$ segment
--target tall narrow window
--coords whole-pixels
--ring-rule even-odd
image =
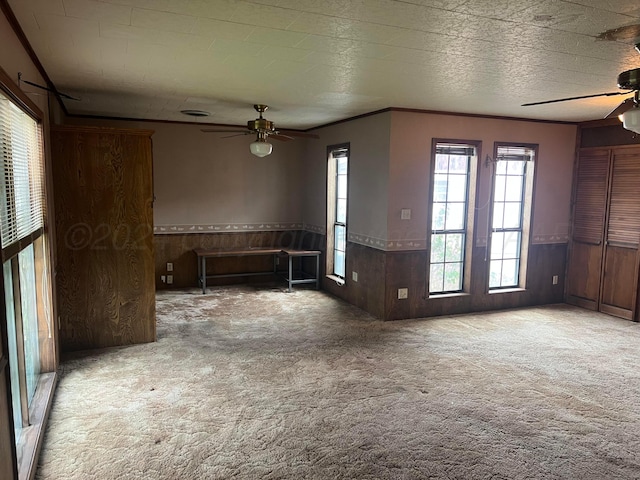
[[[492,195],[492,225],[490,245],[490,268],[489,289],[524,287],[524,278],[530,218],[535,148],[528,146],[498,145],[496,149],[493,180],[494,185]]]
[[[435,143],[433,167],[432,198],[430,243],[429,293],[433,294],[463,292],[465,284],[466,262],[470,224],[470,190],[474,183],[470,181],[475,171],[477,160],[477,148],[476,144]]]
[[[34,441],[35,437],[22,434],[23,428],[41,421],[35,414],[39,412],[34,401],[40,384],[44,361],[45,370],[51,371],[50,367],[54,360],[42,358],[41,352],[45,344],[50,349],[53,341],[52,336],[41,338],[40,331],[53,331],[48,301],[50,288],[47,272],[48,250],[44,246],[45,230],[44,214],[45,208],[44,165],[41,124],[0,92],[0,238],[2,250],[6,328],[7,328],[10,384],[13,404],[13,416],[18,455],[22,455],[29,443]]]
[[[348,189],[348,170],[349,146],[343,145],[329,148],[327,172],[327,273],[344,282],[346,268],[347,211]]]

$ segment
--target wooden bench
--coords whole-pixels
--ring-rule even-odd
[[[315,283],[316,289],[319,289],[320,268],[320,259],[321,251],[317,250],[284,249],[276,248],[250,248],[228,249],[208,249],[198,248],[193,250],[197,257],[198,265],[198,280],[199,284],[202,288],[202,294],[206,293],[207,279],[230,277],[238,277],[262,275],[280,275],[277,268],[278,262],[277,260],[280,256],[287,257],[288,261],[287,270],[283,276],[288,284],[288,292],[292,291],[293,285],[300,284]],[[273,256],[273,267],[272,271],[249,272],[218,274],[207,275],[207,260],[214,258],[231,257],[254,256],[261,256]],[[313,275],[300,268],[299,272],[294,271],[294,258],[303,258],[308,257],[315,258],[315,271]]]

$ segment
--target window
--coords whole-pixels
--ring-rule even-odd
[[[504,145],[497,145],[494,165],[491,220],[489,289],[524,287],[524,283],[526,259],[531,208],[535,148],[530,146]]]
[[[346,268],[347,211],[348,189],[348,169],[349,145],[329,147],[327,174],[327,274],[344,282]]]
[[[34,415],[41,410],[35,401],[41,385],[41,372],[50,372],[55,369],[54,344],[50,296],[51,290],[48,274],[48,250],[45,239],[45,221],[44,162],[41,125],[6,96],[0,92],[0,237],[2,252],[6,329],[8,340],[8,359],[14,430],[18,457],[24,457],[27,448],[33,448],[34,435],[25,435],[24,430],[43,421]],[[41,353],[47,350],[46,359]]]
[[[467,251],[470,247],[471,228],[473,207],[472,201],[475,182],[475,174],[478,155],[479,142],[465,143],[435,142],[433,165],[432,200],[430,231],[429,294],[436,294],[462,292],[465,288]]]

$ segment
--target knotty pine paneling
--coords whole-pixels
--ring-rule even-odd
[[[172,234],[159,234],[154,236],[155,250],[155,283],[157,289],[197,287],[197,260],[193,250],[197,248],[214,249],[225,249],[257,247],[300,248],[319,249],[319,242],[317,234],[294,230],[281,231]],[[225,257],[209,261],[207,267],[209,274],[269,271],[273,268],[272,257],[252,256],[248,257]],[[252,277],[235,277],[206,280],[210,286],[272,281],[271,276],[256,276]],[[173,284],[169,285],[160,281],[163,275],[173,275]],[[167,263],[173,263],[173,272],[167,272]],[[306,267],[312,270],[315,267],[315,263]]]
[[[60,322],[60,343],[62,351],[88,349],[155,341],[155,304],[153,244],[151,132],[81,127],[54,127],[52,131],[52,150],[57,247],[57,287]]]

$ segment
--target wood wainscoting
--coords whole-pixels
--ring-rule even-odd
[[[197,261],[194,249],[198,248],[209,249],[268,248],[268,247],[324,250],[324,244],[320,245],[319,241],[325,238],[314,233],[297,230],[284,230],[280,231],[267,231],[208,233],[168,234],[154,234],[155,254],[155,277],[156,289],[198,287]],[[209,262],[212,269],[210,274],[269,271],[273,268],[272,259],[266,256],[248,256],[246,257],[222,257],[213,262]],[[242,276],[207,280],[207,284],[211,286],[272,281],[271,276]],[[173,275],[173,284],[166,284],[166,275]],[[167,271],[167,263],[173,263],[173,271]],[[312,271],[316,264],[308,266]],[[161,281],[164,275],[165,281]]]
[[[386,252],[386,279],[384,320],[395,320],[467,313],[563,302],[564,280],[567,244],[532,244],[529,248],[526,288],[518,289],[498,290],[489,294],[487,284],[487,267],[484,259],[485,247],[474,247],[471,268],[471,284],[469,293],[429,296],[426,289],[427,255],[425,251],[400,252]],[[408,288],[408,299],[398,299],[398,288]],[[558,276],[558,282],[555,286],[552,282],[554,274]]]
[[[346,281],[342,286],[324,275],[322,285],[325,290],[383,320],[395,320],[457,314],[564,302],[564,277],[567,253],[567,244],[532,244],[529,248],[526,288],[488,293],[484,247],[474,247],[472,265],[470,293],[429,297],[426,293],[427,254],[425,250],[413,251],[387,252],[347,241]],[[408,299],[398,299],[398,288],[408,288]],[[321,237],[314,234],[316,241],[314,248],[323,248]],[[352,272],[358,272],[358,282],[352,280]],[[555,286],[552,281],[556,274],[559,281]]]

